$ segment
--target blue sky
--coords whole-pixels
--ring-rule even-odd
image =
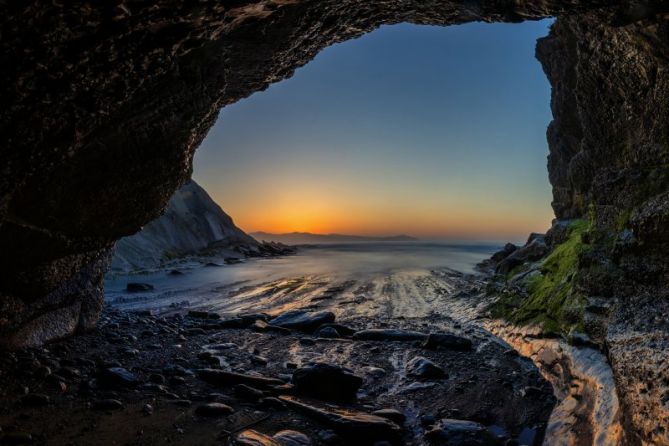
[[[295,75],[222,110],[217,122],[195,155],[194,177],[244,230],[277,232],[302,231],[372,234],[408,233],[426,238],[499,240],[524,238],[528,232],[546,230],[553,215],[546,167],[547,145],[545,131],[550,119],[550,87],[534,54],[536,39],[547,34],[551,20],[518,24],[474,24],[440,27],[403,24],[383,27],[362,37],[326,48],[310,63],[296,71]]]

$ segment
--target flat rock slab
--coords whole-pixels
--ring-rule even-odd
[[[349,439],[349,443],[343,444],[372,444],[378,441],[387,441],[393,444],[401,444],[402,432],[399,426],[386,418],[359,411],[348,409],[328,407],[318,407],[291,396],[281,396],[278,398],[289,407],[301,412],[330,427],[338,434]]]
[[[261,376],[231,372],[217,369],[201,369],[197,371],[198,378],[210,384],[218,386],[229,386],[239,384],[246,384],[255,387],[265,387],[280,386],[285,384],[285,382],[278,379]]]
[[[428,335],[424,333],[414,331],[397,329],[368,329],[359,331],[353,334],[354,339],[380,341],[400,341],[404,342],[417,341],[425,341],[428,337]]]
[[[319,363],[296,369],[292,377],[292,382],[295,386],[296,392],[305,395],[328,401],[346,401],[355,399],[358,390],[363,383],[363,378],[356,375],[350,370],[339,366],[323,363]]]
[[[269,321],[270,324],[275,326],[303,331],[312,332],[323,324],[332,323],[335,321],[335,314],[329,311],[309,312],[302,310],[293,310],[283,313]]]

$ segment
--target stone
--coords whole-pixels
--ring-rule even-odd
[[[102,387],[111,388],[136,387],[139,383],[138,378],[132,373],[125,368],[117,367],[113,367],[109,368],[103,369],[97,375],[98,382]]]
[[[324,327],[319,329],[316,333],[315,331],[315,336],[322,338],[339,338],[340,336],[339,332],[336,329],[332,327]]]
[[[258,401],[266,395],[262,391],[247,385],[243,384],[239,384],[234,386],[234,391],[235,395],[242,399],[253,401]]]
[[[310,446],[313,444],[308,436],[300,432],[292,430],[282,430],[273,435],[274,440],[275,440],[282,446]]]
[[[433,426],[425,435],[431,445],[448,446],[493,446],[501,444],[484,426],[476,422],[450,419],[442,419]]]
[[[234,436],[231,442],[231,446],[281,446],[283,445],[273,438],[251,429],[247,429]]]
[[[323,363],[318,363],[296,369],[291,377],[297,393],[329,401],[342,401],[353,400],[356,398],[357,392],[363,382],[362,378],[354,374],[351,370],[335,365]]]
[[[311,312],[301,310],[290,310],[279,315],[269,321],[270,324],[275,326],[303,331],[312,332],[321,325],[327,323],[332,323],[335,319],[335,314],[329,311]]]
[[[407,374],[422,379],[437,379],[446,377],[446,374],[444,370],[429,359],[420,356],[412,358],[407,364]]]
[[[192,310],[188,311],[187,316],[193,318],[198,319],[202,319],[217,320],[221,318],[220,314],[205,311],[201,311]]]
[[[154,286],[150,284],[142,283],[136,283],[130,282],[132,283],[128,283],[126,287],[126,291],[131,292],[143,292],[152,291],[154,290]]]
[[[234,412],[234,408],[222,403],[213,402],[200,405],[195,409],[195,414],[200,416],[207,417],[220,417],[229,415]]]
[[[450,334],[442,333],[430,333],[423,345],[424,348],[431,349],[443,348],[451,350],[464,351],[472,351],[472,343],[470,339]]]
[[[427,339],[427,334],[414,331],[397,329],[369,329],[356,332],[353,336],[355,339],[377,341],[399,341],[404,342],[419,341],[423,341]]]

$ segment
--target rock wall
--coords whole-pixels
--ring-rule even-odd
[[[663,1],[495,0],[454,1],[436,0],[318,0],[200,1],[161,0],[149,3],[113,1],[100,6],[88,3],[72,6],[63,2],[3,2],[0,6],[1,83],[0,142],[0,342],[10,347],[42,342],[94,326],[103,300],[101,282],[113,243],[160,215],[172,193],[190,177],[193,152],[214,122],[219,109],[292,74],[325,46],[369,32],[382,24],[405,22],[448,25],[476,20],[513,22],[558,15],[552,35],[540,42],[538,53],[553,86],[553,122],[548,133],[550,145],[549,176],[554,188],[554,206],[558,219],[587,217],[595,227],[587,233],[588,255],[579,260],[582,293],[597,303],[597,316],[585,322],[607,350],[619,385],[631,440],[668,445],[666,426],[669,392],[666,365],[669,219],[667,106],[668,6]]]

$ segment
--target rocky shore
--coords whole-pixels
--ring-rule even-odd
[[[337,321],[335,313],[316,309],[272,313],[224,315],[202,311],[157,314],[106,309],[96,331],[45,346],[3,354],[0,364],[0,443],[65,445],[118,444],[353,445],[540,445],[555,401],[551,387],[532,363],[488,333],[455,323],[444,329],[443,318],[436,315],[387,323],[367,316]]]

